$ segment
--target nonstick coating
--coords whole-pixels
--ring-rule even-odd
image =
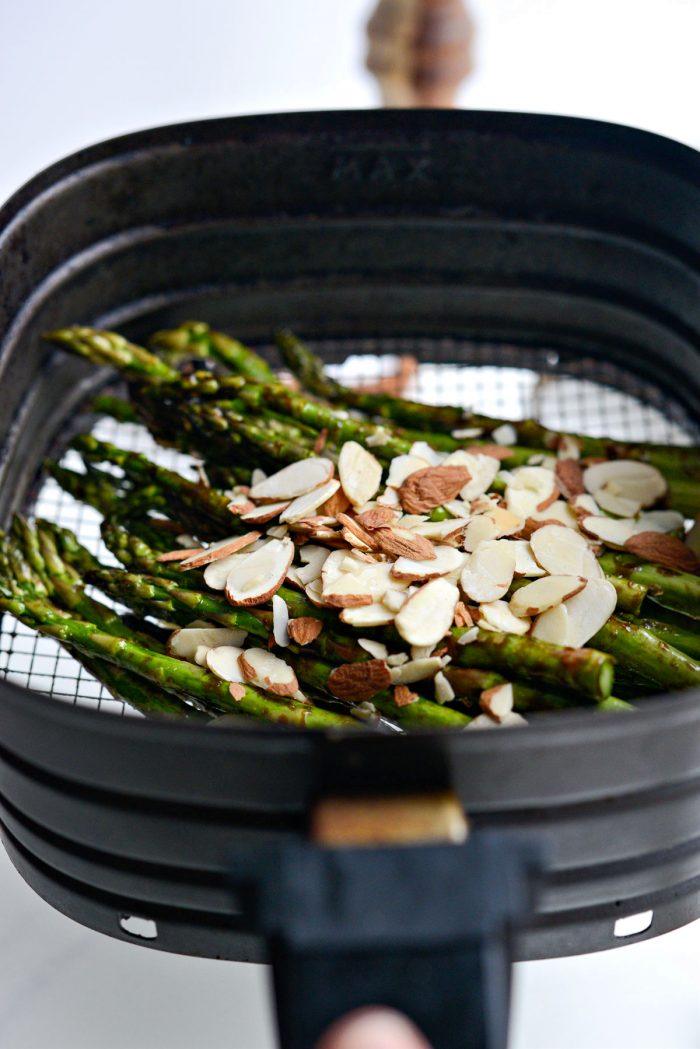
[[[2,271],[0,421],[0,519],[28,502],[40,460],[97,379],[87,367],[46,350],[39,331],[72,320],[117,327],[135,336],[189,316],[201,316],[254,342],[266,341],[271,327],[287,322],[312,339],[411,337],[520,343],[610,363],[663,392],[694,422],[700,415],[700,170],[695,152],[643,132],[572,119],[497,113],[366,112],[289,115],[205,122],[149,131],[95,147],[48,170],[19,192],[0,215],[0,267]],[[7,849],[26,878],[47,900],[84,923],[124,938],[119,916],[134,912],[157,918],[159,935],[150,945],[190,953],[263,959],[264,944],[236,918],[237,902],[222,888],[226,847],[302,833],[309,806],[319,795],[455,787],[475,825],[512,829],[548,843],[550,865],[533,922],[519,940],[520,957],[538,957],[613,947],[615,918],[653,908],[652,936],[700,915],[700,697],[697,692],[653,700],[628,719],[571,712],[521,731],[392,737],[314,735],[262,729],[226,732],[108,717],[4,684],[0,689],[0,791]]]

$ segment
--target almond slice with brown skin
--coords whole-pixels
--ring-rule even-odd
[[[376,540],[371,532],[366,529],[353,517],[344,513],[340,513],[337,518],[338,522],[351,533],[351,536],[358,540],[362,548],[371,550],[376,548]]]
[[[651,506],[667,493],[667,484],[659,470],[650,464],[634,460],[617,459],[594,464],[584,471],[583,480],[586,490],[592,494],[599,504],[598,491],[604,488],[608,490],[610,494],[639,502],[642,507]]]
[[[612,584],[606,578],[600,579],[589,579],[585,589],[565,602],[565,607],[568,614],[568,626],[565,644],[575,648],[583,647],[603,626],[614,612],[617,601],[617,594]]]
[[[530,543],[534,555],[540,565],[551,575],[562,575],[581,576],[588,579],[602,578],[602,570],[586,539],[578,532],[556,525],[547,525],[537,530],[532,536]]]
[[[464,538],[465,531],[470,522],[471,517],[466,516],[462,518],[454,518],[436,522],[427,521],[423,524],[411,526],[410,531],[436,542],[459,546]]]
[[[354,506],[360,506],[372,499],[380,486],[382,473],[382,467],[378,460],[360,444],[354,441],[349,441],[342,445],[338,460],[338,472],[343,491],[347,497]]]
[[[437,644],[448,631],[452,623],[455,608],[459,599],[459,589],[452,583],[440,578],[426,583],[411,597],[407,600],[396,615],[395,626],[400,636],[411,645]]]
[[[538,615],[531,629],[531,637],[553,644],[564,646],[568,646],[569,626],[568,608],[566,604],[559,604]]]
[[[418,514],[431,510],[456,497],[464,486],[472,479],[469,472],[464,466],[443,465],[425,468],[410,475],[400,486],[399,497],[405,511]]]
[[[500,722],[513,710],[514,697],[512,684],[507,682],[481,692],[479,703],[482,710],[491,717]]]
[[[243,682],[244,679],[239,666],[239,657],[243,654],[243,650],[240,646],[225,645],[210,648],[206,654],[206,665],[209,670],[222,680],[232,682]]]
[[[256,509],[256,504],[245,496],[240,496],[233,500],[227,505],[227,509],[234,515],[243,515]]]
[[[214,627],[196,628],[186,627],[174,631],[167,640],[166,650],[168,655],[193,662],[198,647],[203,646],[214,648],[221,646],[241,646],[247,635],[246,631],[236,628]]]
[[[417,694],[412,692],[406,685],[396,685],[393,690],[393,698],[397,707],[403,707],[412,703],[416,702],[419,698]]]
[[[294,499],[280,515],[280,523],[292,523],[300,521],[312,514],[317,509],[339,489],[340,485],[338,480],[332,479],[317,488]],[[323,524],[327,523],[324,518]]]
[[[288,623],[288,632],[291,639],[298,645],[304,646],[310,643],[316,639],[322,631],[323,625],[322,620],[312,617],[299,617],[294,619],[290,619]]]
[[[247,523],[254,524],[262,524],[267,523],[282,513],[290,505],[290,501],[282,501],[284,502],[271,503],[265,504],[259,507],[255,507],[241,515],[241,519]]]
[[[252,606],[261,604],[270,599],[283,583],[294,555],[294,543],[288,538],[280,540],[272,539],[263,546],[243,559],[241,564],[231,570],[227,578],[225,592],[230,603],[239,606]]]
[[[336,518],[339,513],[346,512],[350,507],[350,501],[340,487],[329,499],[319,507],[319,512],[325,516]]]
[[[216,590],[224,590],[229,573],[236,567],[240,566],[247,557],[261,547],[267,540],[259,540],[240,551],[219,560],[213,561],[204,568],[203,576],[205,584],[210,588]]]
[[[410,530],[395,526],[393,527],[376,529],[372,534],[376,547],[384,553],[395,558],[407,558],[417,562],[422,561],[431,561],[436,559],[435,549],[430,541]]]
[[[399,517],[399,513],[389,507],[381,506],[377,506],[372,509],[366,511],[358,515],[356,519],[357,523],[364,529],[371,530],[383,527],[387,527],[397,523]]]
[[[161,563],[165,563],[183,561],[191,557],[205,552],[205,548],[200,547],[194,548],[181,548],[165,552],[159,555],[156,560]]]
[[[267,650],[259,648],[252,648],[244,651],[239,657],[238,661],[239,667],[244,679],[264,690],[280,696],[293,696],[299,689],[299,684],[293,668],[282,659]]]
[[[516,591],[512,596],[509,603],[511,610],[515,616],[534,616],[540,614],[574,596],[585,588],[587,580],[583,578],[565,575],[551,575],[538,579]]]
[[[181,563],[180,567],[185,571],[203,567],[214,561],[225,558],[237,552],[255,542],[262,537],[262,532],[252,531],[243,535],[232,537],[213,543],[203,551],[193,555]]]
[[[398,489],[409,476],[419,470],[428,468],[431,464],[427,459],[413,455],[406,454],[395,456],[391,461],[389,467],[389,473],[387,479],[387,486]]]
[[[473,627],[473,620],[470,611],[463,601],[459,601],[455,609],[454,618],[454,625],[457,627]]]
[[[386,661],[376,659],[360,663],[344,664],[334,669],[329,676],[327,686],[332,695],[342,700],[350,702],[361,702],[367,700],[371,700],[373,696],[391,685],[391,673]]]
[[[464,549],[472,553],[480,543],[493,540],[516,533],[522,527],[522,519],[508,510],[500,508],[495,508],[472,518],[464,532]]]
[[[491,456],[462,450],[458,450],[448,455],[443,465],[460,465],[465,467],[470,475],[470,479],[460,491],[460,498],[469,502],[487,492],[494,480],[499,470],[499,461]]]
[[[557,461],[555,468],[555,477],[557,485],[565,499],[569,502],[573,502],[576,497],[585,493],[585,487],[583,481],[583,471],[580,463],[573,458],[565,458]]]
[[[515,555],[508,540],[487,540],[480,543],[468,560],[460,579],[462,589],[472,601],[481,604],[498,600],[506,594],[512,582],[515,569]]]
[[[325,484],[333,477],[334,465],[332,461],[326,458],[316,458],[312,457],[295,462],[266,478],[260,480],[252,486],[249,493],[252,500],[257,501],[275,502],[295,499]]]
[[[579,526],[584,533],[602,541],[606,545],[616,549],[625,549],[626,543],[635,533],[635,521],[631,519],[615,519],[601,516],[587,515],[580,518]]]
[[[506,487],[505,496],[508,509],[522,519],[526,518],[538,511],[542,512],[555,502],[559,494],[552,471],[540,466],[524,466],[511,471],[511,477]]]
[[[662,533],[647,531],[633,535],[627,539],[624,545],[624,549],[645,561],[649,561],[670,570],[697,574],[700,570],[700,560],[694,552],[682,541],[674,536]]]
[[[433,548],[434,557],[426,560],[415,560],[404,557],[399,557],[392,567],[391,574],[396,579],[408,581],[425,581],[445,575],[462,568],[465,560],[465,555],[455,548],[447,545],[440,545]]]

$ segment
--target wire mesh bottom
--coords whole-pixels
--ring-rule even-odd
[[[500,418],[536,418],[547,427],[622,440],[639,440],[684,445],[699,440],[698,430],[679,405],[629,373],[593,359],[561,360],[555,351],[441,340],[386,339],[316,342],[313,347],[326,359],[342,362],[329,365],[328,371],[341,381],[354,386],[396,374],[400,356],[411,353],[420,363],[404,390],[404,396],[429,403],[450,403]],[[115,698],[60,646],[6,615],[0,633],[0,677],[68,703],[119,715],[142,716]],[[100,514],[66,494],[51,477],[41,482],[35,502],[26,511],[72,529],[83,544],[106,564],[117,563],[100,539]],[[162,464],[192,477],[195,460],[157,445],[143,427],[101,419],[92,431],[98,438],[148,455]],[[79,455],[69,450],[60,461],[70,469],[82,469]]]

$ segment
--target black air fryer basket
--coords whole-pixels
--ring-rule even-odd
[[[499,394],[511,415],[543,410],[557,427],[656,440],[696,439],[700,410],[700,161],[694,151],[650,134],[588,121],[521,114],[397,111],[290,115],[210,121],[148,131],[96,146],[50,168],[16,194],[1,214],[0,524],[40,499],[89,540],[89,527],[65,502],[51,508],[39,464],[91,418],[77,410],[106,377],[40,343],[40,332],[72,321],[117,329],[136,338],[194,315],[266,350],[273,327],[289,324],[336,365],[352,354],[379,368],[386,354],[411,352],[421,360],[419,380],[432,395],[497,410]],[[580,711],[533,718],[526,730],[436,734],[312,734],[260,727],[221,730],[114,716],[69,660],[5,621],[0,646],[6,679],[0,687],[0,813],[6,849],[23,877],[49,903],[89,928],[133,940],[133,918],[147,919],[153,948],[229,959],[272,960],[283,1045],[308,1049],[324,1026],[351,1006],[380,1001],[410,1013],[438,1048],[503,1045],[508,957],[539,958],[605,949],[626,942],[615,935],[617,919],[653,911],[645,937],[664,933],[700,916],[700,693],[689,692],[646,700],[632,716],[608,716]],[[417,844],[390,848],[320,848],[307,837],[310,812],[326,798],[441,794],[452,791],[468,815],[472,832],[465,845]]]

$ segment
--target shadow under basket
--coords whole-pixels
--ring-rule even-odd
[[[700,413],[700,162],[694,151],[649,134],[595,122],[522,114],[397,111],[287,115],[211,121],[152,130],[98,145],[55,165],[21,189],[0,214],[0,369],[0,521],[5,526],[13,509],[35,510],[72,528],[97,553],[100,519],[64,495],[39,472],[46,453],[57,455],[79,428],[136,448],[152,448],[145,430],[94,418],[79,409],[109,377],[40,343],[40,331],[73,322],[116,328],[134,339],[193,316],[236,334],[270,357],[270,331],[291,325],[349,382],[389,373],[404,353],[419,361],[408,395],[514,418],[533,415],[553,428],[669,443],[697,442]],[[382,999],[414,1015],[438,1048],[503,1044],[508,958],[541,958],[603,949],[666,932],[700,916],[700,692],[645,699],[630,717],[575,711],[533,717],[526,731],[394,735],[305,733],[247,725],[228,731],[130,718],[65,652],[5,617],[0,640],[0,811],[5,846],[20,873],[44,899],[79,922],[116,937],[180,953],[276,963],[276,992],[284,1046],[308,1045],[325,1023],[353,1004]],[[315,852],[307,840],[309,813],[325,797],[444,793],[455,792],[474,831],[467,845]],[[270,868],[304,919],[293,936],[267,899]],[[324,916],[304,910],[305,886],[325,877],[345,887]],[[456,869],[464,874],[462,894],[490,913],[486,930],[449,890]],[[416,977],[440,959],[440,986]],[[498,963],[485,958],[483,939],[503,946]],[[344,994],[315,988],[325,970]],[[467,1007],[483,1014],[467,1038]]]

